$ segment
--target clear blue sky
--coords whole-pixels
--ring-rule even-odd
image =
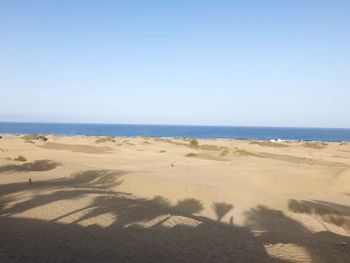
[[[32,121],[122,123],[189,124],[269,126],[338,127],[350,127],[350,1],[346,0],[240,1],[131,1],[90,1],[84,0],[32,1],[1,0],[0,8],[0,121]]]

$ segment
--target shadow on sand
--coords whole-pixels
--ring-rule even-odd
[[[33,162],[29,162],[19,165],[9,165],[1,166],[0,169],[0,173],[4,173],[17,172],[21,173],[22,172],[41,171],[48,171],[54,169],[62,164],[59,163],[51,160],[37,160]]]
[[[311,215],[320,218],[324,221],[330,223],[340,226],[350,231],[350,206],[342,205],[330,202],[321,201],[317,200],[308,201],[304,200],[298,201],[293,199],[288,202],[288,208],[292,211],[296,213],[302,213]]]
[[[36,182],[31,186],[21,183],[6,184],[0,185],[0,235],[1,239],[0,254],[0,262],[169,262],[290,262],[269,256],[265,248],[266,244],[293,243],[306,249],[313,262],[350,262],[350,252],[349,247],[338,246],[339,242],[345,240],[349,243],[349,239],[329,232],[311,233],[298,222],[287,217],[282,212],[261,206],[248,212],[246,227],[223,223],[224,217],[234,206],[226,203],[214,203],[212,207],[217,215],[217,221],[197,215],[204,207],[201,201],[193,198],[180,200],[174,205],[164,197],[157,196],[151,199],[136,197],[130,194],[111,190],[111,188],[122,184],[127,171],[102,170],[90,170],[72,174],[69,178]],[[57,211],[56,217],[49,221],[16,217],[16,214],[58,201],[68,201],[91,195],[92,202],[75,210],[64,213]],[[82,226],[87,220],[102,217],[106,214],[113,215],[113,222],[107,226],[94,225]],[[29,189],[33,194],[31,198],[11,205],[15,195]],[[65,224],[59,221],[72,216],[76,219],[69,224]],[[261,230],[258,236],[256,230]]]
[[[260,229],[263,233],[256,238],[262,243],[267,244],[294,244],[304,249],[309,254],[310,262],[350,262],[350,247],[348,246],[350,239],[348,236],[344,236],[338,235],[329,231],[324,231],[313,233],[297,221],[284,215],[281,211],[267,208],[268,207],[260,206],[246,213],[246,226],[255,229]],[[302,258],[299,262],[305,262]]]

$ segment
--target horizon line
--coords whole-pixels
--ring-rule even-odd
[[[258,128],[279,128],[302,129],[337,129],[350,130],[350,127],[318,127],[288,126],[272,126],[274,125],[269,126],[269,125],[265,126],[243,125],[226,125],[204,124],[163,124],[155,123],[151,124],[141,123],[109,123],[87,122],[62,122],[60,121],[56,122],[34,121],[4,121],[0,120],[0,124],[3,123],[20,123],[24,124],[28,123],[33,124],[68,124],[91,125],[122,125],[145,126],[176,126],[199,127],[229,127]]]

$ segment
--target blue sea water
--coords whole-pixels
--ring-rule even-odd
[[[333,141],[337,142],[344,141],[350,141],[350,129],[316,128],[294,128],[272,127],[245,127],[223,126],[193,126],[171,125],[138,125],[116,124],[84,124],[62,123],[30,123],[8,122],[0,122],[0,134],[51,134],[74,135],[93,135],[116,136],[135,136],[158,137],[183,137],[206,138],[220,138],[243,139],[273,140],[271,139],[292,140],[315,141]]]

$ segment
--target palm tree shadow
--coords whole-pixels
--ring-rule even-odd
[[[20,165],[9,165],[1,166],[0,169],[0,173],[14,173],[12,172],[22,173],[36,171],[48,171],[54,169],[62,164],[59,163],[51,160],[37,160],[33,162],[27,162]]]
[[[102,195],[106,193],[106,191],[110,192],[109,188],[120,185],[123,181],[122,177],[129,172],[124,171],[108,170],[89,170],[71,174],[70,178],[63,178],[51,180],[34,182],[31,186],[24,183],[17,183],[6,185],[1,185],[0,192],[4,194],[4,196],[0,196],[0,202],[4,208],[6,203],[4,197],[28,190],[35,194],[30,199],[18,203],[8,208],[0,210],[0,216],[9,216],[23,212],[58,201],[71,200],[77,199],[87,195]],[[115,194],[128,195],[128,193],[116,192],[112,192]],[[49,193],[42,194],[43,191]]]
[[[235,207],[233,205],[222,202],[214,202],[212,206],[213,210],[214,210],[217,217],[218,222],[221,222],[222,218],[231,210]]]
[[[193,198],[189,198],[187,199],[179,200],[177,204],[173,209],[179,213],[185,214],[186,215],[190,215],[198,213],[200,213],[203,209],[204,208],[202,203],[198,200]]]
[[[347,231],[350,231],[350,206],[342,205],[330,202],[315,200],[310,201],[304,200],[298,201],[294,199],[290,199],[288,205],[288,209],[296,213],[300,213],[307,214],[313,216],[319,217],[325,222],[334,224],[343,228]]]
[[[207,262],[267,262],[271,261],[263,246],[256,242],[249,229],[244,227],[234,227],[197,215],[204,207],[200,201],[192,198],[179,200],[176,205],[172,205],[166,198],[158,196],[150,199],[137,197],[120,192],[112,191],[111,187],[119,186],[123,181],[123,176],[128,173],[124,171],[98,170],[90,170],[72,174],[69,178],[64,178],[39,182],[34,182],[30,189],[35,193],[31,199],[16,203],[11,207],[6,206],[13,196],[28,189],[28,185],[18,183],[0,186],[0,190],[5,190],[0,198],[0,222],[1,226],[0,235],[6,241],[0,252],[0,262],[8,262],[10,257],[24,256],[16,260],[29,262],[48,261],[101,262]],[[57,217],[50,221],[19,218],[13,217],[16,213],[20,213],[58,201],[68,201],[80,198],[89,195],[94,198],[92,202],[86,206],[64,214],[57,212]],[[113,214],[114,221],[108,226],[91,225],[84,228],[80,223],[95,218],[102,218],[106,214]],[[72,216],[77,219],[68,225],[60,223],[60,219]],[[18,242],[19,236],[23,242]]]
[[[200,222],[200,217],[192,216],[179,211],[177,205],[173,206],[164,198],[156,197],[152,199],[131,199],[112,194],[107,196],[100,196],[89,208],[89,212],[78,221],[69,225],[56,222],[43,221],[31,219],[20,219],[8,217],[0,217],[0,224],[4,227],[0,228],[0,235],[6,238],[6,243],[2,250],[8,251],[16,244],[16,255],[26,255],[26,262],[34,262],[39,259],[46,261],[54,259],[58,261],[91,262],[216,262],[271,262],[271,258],[266,253],[263,246],[255,241],[255,238],[246,227],[234,227],[208,219]],[[77,223],[96,216],[102,215],[106,212],[116,214],[116,221],[108,227],[102,227],[95,225],[84,227]],[[156,226],[146,227],[136,223],[140,222],[146,222],[156,220]],[[189,220],[196,221],[199,223],[195,226],[185,224]],[[15,237],[19,235],[25,242],[18,243]],[[171,228],[164,223],[168,220],[173,222]],[[35,239],[35,246],[27,246]],[[7,254],[13,256],[10,252],[0,254],[0,257]],[[180,204],[187,201],[181,199]],[[65,245],[62,249],[62,241]],[[283,262],[278,260],[274,262]]]
[[[18,184],[0,185],[0,225],[0,235],[5,242],[0,249],[0,262],[6,262],[10,260],[32,262],[42,261],[77,262],[245,262],[287,262],[289,261],[270,256],[264,247],[268,245],[292,243],[306,249],[314,262],[324,261],[331,262],[349,262],[349,248],[335,245],[342,240],[349,243],[350,239],[329,232],[311,233],[300,223],[286,216],[280,211],[260,206],[246,213],[246,226],[237,226],[221,223],[222,219],[234,206],[226,203],[214,203],[212,207],[217,215],[217,221],[197,215],[205,208],[201,201],[193,198],[179,200],[174,206],[167,198],[159,196],[150,199],[138,197],[115,190],[123,181],[127,171],[101,170],[90,170],[73,173],[70,177],[33,183],[30,189],[35,193],[31,199],[20,202],[10,207],[8,205],[18,193],[28,189],[28,185]],[[92,201],[87,205],[63,214],[58,211],[56,218],[50,221],[20,218],[10,216],[58,201],[67,201],[77,199],[89,195]],[[100,222],[105,214],[112,215],[113,221],[107,226],[101,226],[90,222]],[[74,216],[70,224],[64,224],[59,221],[70,216]],[[261,230],[257,237],[252,231]],[[88,227],[82,226],[84,222],[89,222]],[[23,242],[18,242],[19,237]]]
[[[344,242],[349,243],[350,239],[349,237],[342,236],[328,231],[324,231],[316,233],[312,232],[299,222],[293,219],[288,217],[282,212],[278,210],[274,210],[263,206],[258,206],[258,207],[250,210],[246,215],[246,224],[249,228],[257,230],[261,234],[258,238],[261,243],[267,245],[294,244],[308,252],[312,262],[350,262],[350,248],[342,245]]]

